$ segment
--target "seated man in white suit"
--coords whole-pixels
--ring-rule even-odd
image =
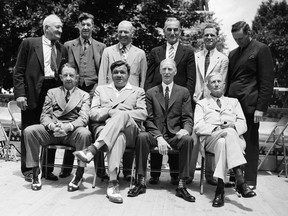
[[[246,163],[244,156],[245,142],[243,135],[247,131],[246,121],[240,104],[238,100],[234,98],[223,97],[224,82],[221,74],[217,73],[211,73],[208,78],[207,88],[211,91],[210,96],[197,102],[195,110],[194,121],[194,128],[196,133],[200,138],[202,154],[204,150],[215,154],[215,161],[216,167],[214,173],[214,177],[219,179],[218,180],[215,197],[211,206],[220,207],[224,205],[224,183],[226,180],[227,173],[229,169],[233,169],[236,178],[237,190],[243,197],[252,197],[256,195],[249,187],[245,181],[242,171],[240,166]]]
[[[26,128],[23,133],[24,135],[24,140],[27,152],[27,157],[26,161],[27,167],[32,167],[33,173],[33,178],[31,186],[32,190],[40,190],[42,185],[41,182],[41,173],[39,167],[39,159],[40,145],[44,146],[51,144],[56,144],[60,143],[64,145],[73,145],[77,150],[81,150],[90,145],[91,145],[92,139],[90,131],[86,128],[89,118],[90,101],[89,94],[76,87],[79,76],[75,67],[67,63],[62,68],[60,78],[63,83],[63,86],[51,89],[48,91],[40,118],[40,124],[32,125]],[[84,170],[86,164],[78,160],[78,167],[74,177],[68,186],[68,191],[72,192],[78,190],[81,183]]]
[[[123,199],[119,191],[119,184],[117,180],[117,175],[119,171],[120,162],[126,147],[134,147],[135,145],[136,138],[140,130],[141,123],[146,120],[147,114],[144,89],[131,85],[128,81],[130,73],[130,66],[124,61],[120,60],[115,62],[111,65],[112,77],[113,83],[106,85],[101,85],[96,88],[91,107],[90,114],[90,120],[98,125],[93,133],[97,135],[95,143],[83,151],[78,151],[74,152],[74,155],[84,162],[90,162],[98,151],[103,151],[107,152],[108,168],[110,179],[107,190],[107,196],[111,202],[122,203]]]

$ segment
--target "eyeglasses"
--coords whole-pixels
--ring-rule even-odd
[[[206,34],[203,36],[208,37],[210,36],[211,37],[216,37],[216,35],[212,34]]]

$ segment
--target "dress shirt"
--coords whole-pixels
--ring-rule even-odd
[[[88,40],[88,45],[90,46],[92,43],[92,39],[91,38],[87,39],[82,39],[84,38],[80,37],[81,44],[84,51],[85,46],[84,48],[85,44],[84,41],[87,40]]]
[[[53,47],[52,44],[50,40],[43,35],[42,40],[43,47],[44,65],[44,74],[46,78],[53,78],[55,77],[55,73],[52,70],[50,66],[51,60],[51,50],[52,48],[56,51],[55,52],[57,56],[57,50],[54,44]]]
[[[179,43],[179,41],[176,42],[176,43],[172,45],[167,42],[166,51],[166,58],[169,58],[169,50],[171,46],[173,46],[174,52],[174,58],[175,60],[176,53]]]
[[[166,84],[162,82],[163,92],[164,97],[165,97],[165,93],[166,87],[168,86],[169,90],[169,99],[171,96],[172,88],[174,84],[174,82],[171,82],[169,85],[166,85]]]
[[[116,89],[115,84],[114,86],[114,82],[113,82],[107,86],[109,87],[107,88],[110,88],[114,90],[114,91],[117,98],[124,90],[131,90],[132,88],[131,84],[128,82],[127,82],[126,86],[121,89],[120,91]]]

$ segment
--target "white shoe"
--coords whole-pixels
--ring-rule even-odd
[[[109,201],[116,203],[123,203],[123,199],[120,193],[119,188],[119,184],[117,183],[118,184],[109,187],[108,185],[107,190],[107,198],[109,198]]]

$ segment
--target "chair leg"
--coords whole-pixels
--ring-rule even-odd
[[[97,176],[98,163],[99,153],[97,153],[94,158],[94,175],[93,179],[92,188],[95,188],[96,184]]]
[[[200,181],[200,194],[203,195],[204,193],[204,180],[205,166],[205,159],[206,158],[202,157],[201,162],[201,166]]]

